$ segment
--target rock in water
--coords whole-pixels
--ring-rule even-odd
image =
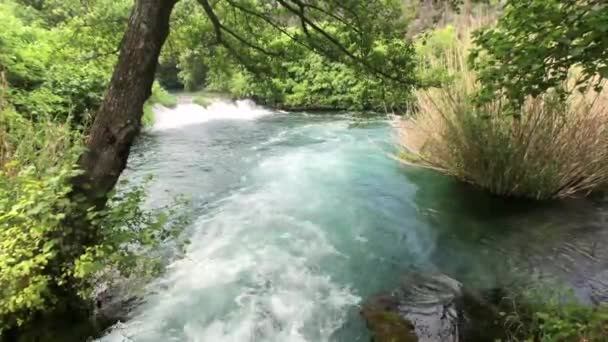
[[[381,295],[372,298],[365,303],[361,313],[366,320],[368,327],[373,333],[373,341],[378,342],[414,342],[419,340],[415,332],[415,326],[408,320],[403,317],[399,310],[399,300],[391,295]]]
[[[461,283],[443,274],[437,273],[431,273],[411,272],[406,275],[398,288],[389,293],[372,297],[365,302],[361,312],[374,336],[374,342],[410,342],[414,341],[425,342],[489,341],[500,337],[496,327],[495,317],[499,311],[480,297],[464,291]]]
[[[459,336],[458,327],[458,317],[456,301],[461,295],[462,287],[459,282],[442,274],[424,274],[416,272],[411,272],[403,280],[401,286],[387,295],[380,295],[369,299],[364,306],[362,313],[374,335],[374,342],[399,341],[407,342],[412,341],[442,341],[449,342],[458,341]]]

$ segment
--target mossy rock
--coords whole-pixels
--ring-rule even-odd
[[[373,342],[418,342],[418,338],[415,332],[415,326],[408,320],[403,318],[396,310],[394,299],[389,296],[380,296],[373,299],[369,305],[364,306],[361,312],[367,323],[368,327],[373,333]]]
[[[494,341],[504,337],[503,327],[495,301],[492,297],[500,297],[499,293],[484,291],[477,293],[464,289],[461,283],[443,274],[435,272],[416,272],[408,272],[403,278],[400,286],[388,293],[371,297],[364,303],[361,314],[366,321],[375,342],[432,342],[436,341],[449,342],[465,341],[470,342]]]

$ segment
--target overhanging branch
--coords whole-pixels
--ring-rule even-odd
[[[253,64],[242,56],[223,36],[224,27],[215,13],[212,6],[209,4],[208,0],[197,0],[202,6],[204,10],[211,22],[213,27],[216,38],[217,43],[225,47],[232,56],[237,59],[240,64],[253,74],[257,75],[261,73],[261,71],[259,67]],[[262,48],[261,52],[265,51]]]
[[[378,75],[386,79],[403,84],[410,84],[408,82],[372,65],[368,61],[352,52],[337,38],[322,28],[308,15],[306,9],[316,11],[349,26],[353,26],[344,19],[317,5],[299,0],[275,0],[280,6],[299,19],[302,32],[308,39],[300,39],[294,34],[290,33],[287,29],[265,14],[249,8],[233,0],[223,0],[229,5],[250,16],[258,18],[274,29],[287,36],[293,41],[309,50],[336,62],[342,62],[329,49],[314,43],[318,38],[314,38],[313,31],[336,48],[340,54]],[[218,43],[225,47],[245,68],[251,71],[256,70],[253,74],[260,74],[260,67],[254,65],[246,58],[224,37],[224,33],[229,35],[242,44],[267,56],[280,57],[280,53],[266,49],[244,38],[239,34],[221,22],[208,0],[197,0],[202,6],[212,24],[215,34]],[[356,14],[353,10],[337,4],[344,10]],[[360,29],[354,26],[353,31],[360,33]],[[358,15],[354,18],[359,21]]]
[[[308,37],[312,38],[308,30],[308,26],[318,33],[335,46],[346,56],[373,72],[393,81],[400,83],[407,83],[401,79],[393,76],[371,65],[362,58],[358,57],[351,52],[337,39],[317,25],[305,15],[305,7],[301,1],[297,0],[291,0],[298,5],[298,9],[291,5],[285,0],[277,0],[283,7],[300,18],[301,25],[304,32]],[[323,53],[327,55],[327,52]]]
[[[266,55],[273,56],[279,56],[279,54],[274,52],[269,51],[258,45],[249,41],[241,36],[231,29],[222,24],[222,23],[214,12],[213,7],[209,4],[208,0],[197,0],[202,6],[205,12],[211,21],[215,31],[216,38],[221,45],[226,45],[227,41],[224,39],[223,32],[225,32],[246,46],[258,51]]]

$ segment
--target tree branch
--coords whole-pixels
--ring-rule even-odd
[[[255,75],[258,75],[262,73],[259,67],[254,65],[247,60],[229,43],[224,39],[223,32],[223,26],[214,11],[212,6],[209,4],[208,0],[197,0],[202,6],[204,10],[211,22],[214,29],[215,34],[217,42],[226,48],[229,52],[243,67]]]
[[[298,44],[313,52],[321,55],[335,62],[343,62],[329,50],[317,44],[311,31],[318,33],[321,37],[337,48],[342,55],[364,67],[374,73],[392,81],[403,84],[409,83],[374,66],[369,63],[363,58],[356,55],[351,51],[335,37],[316,24],[306,13],[307,8],[324,14],[347,25],[352,26],[344,19],[316,5],[303,2],[302,0],[275,0],[278,4],[299,19],[303,34],[308,38],[306,42],[290,32],[271,18],[262,13],[246,7],[234,0],[223,0],[229,5],[248,15],[260,19]],[[213,7],[208,0],[197,0],[203,7],[213,26],[217,42],[225,47],[246,69],[251,71],[255,74],[261,74],[259,66],[255,66],[240,53],[224,37],[223,33],[227,33],[241,43],[267,56],[280,57],[280,53],[268,50],[247,40],[223,24],[214,11]],[[351,9],[338,5],[342,9],[355,13]],[[355,32],[360,32],[359,28],[354,28]]]
[[[221,23],[221,22],[215,13],[212,6],[209,4],[208,0],[197,0],[202,6],[207,15],[211,21],[214,28],[216,38],[221,45],[226,45],[227,43],[223,36],[222,31],[224,31],[245,45],[266,55],[275,56],[279,56],[279,53],[271,52],[249,41]]]
[[[382,76],[387,79],[400,83],[407,83],[401,79],[388,74],[384,71],[374,67],[368,63],[363,59],[356,56],[345,47],[340,41],[318,26],[305,15],[304,6],[299,0],[291,0],[297,3],[300,3],[299,8],[295,8],[285,0],[277,0],[283,7],[300,18],[302,28],[305,34],[310,38],[312,38],[308,30],[307,26],[310,26],[314,30],[335,46],[346,56],[370,70]],[[327,55],[327,52],[323,53]]]
[[[224,0],[233,7],[239,10],[244,13],[260,19],[295,42],[312,52],[316,53],[319,52],[311,46],[307,44],[292,34],[286,29],[277,24],[269,18],[264,15],[263,14],[247,8],[231,0]]]
[[[355,32],[360,33],[360,31],[357,26],[356,26],[349,22],[345,19],[322,8],[313,4],[309,3],[305,3],[299,0],[293,0],[294,3],[305,8],[309,8],[315,10],[328,16],[331,18],[336,20],[347,26],[351,27]],[[342,6],[339,7],[342,8]]]

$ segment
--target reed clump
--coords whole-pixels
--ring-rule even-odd
[[[468,35],[461,35],[462,39],[456,44],[452,44],[439,53],[425,57],[425,67],[434,70],[442,70],[447,76],[440,86],[418,90],[415,95],[417,101],[412,116],[401,120],[397,125],[398,144],[401,150],[399,158],[402,162],[439,171],[503,196],[543,199],[570,197],[588,193],[607,183],[608,179],[608,91],[598,92],[591,89],[583,91],[569,89],[576,83],[577,71],[572,69],[571,79],[558,90],[553,89],[539,96],[527,98],[521,107],[514,107],[509,99],[499,95],[488,101],[478,102],[478,96],[481,86],[477,80],[475,71],[467,64]]]

